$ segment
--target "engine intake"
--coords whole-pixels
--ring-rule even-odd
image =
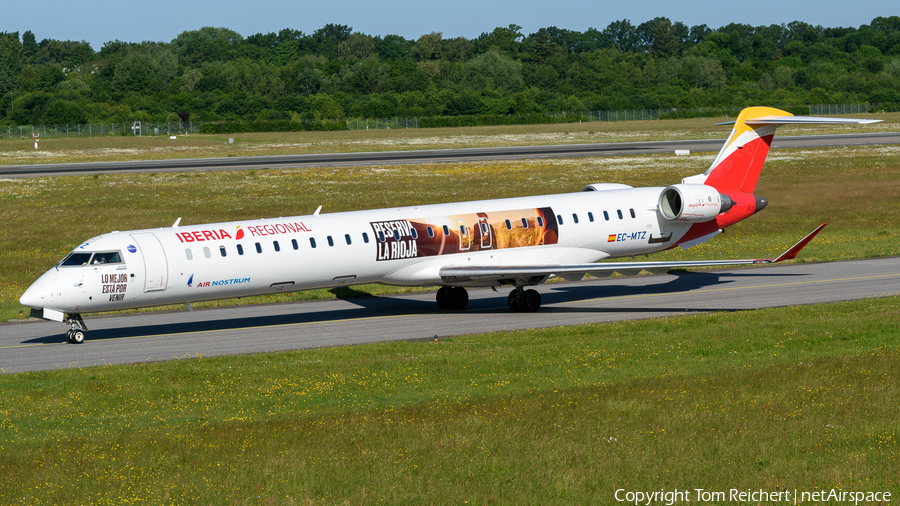
[[[658,206],[658,210],[664,219],[671,221],[679,221],[696,223],[713,220],[718,214],[729,211],[733,205],[731,198],[718,192],[715,188],[701,184],[676,184],[665,188],[660,194]]]

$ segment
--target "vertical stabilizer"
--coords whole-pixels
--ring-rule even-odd
[[[751,107],[743,109],[734,123],[733,130],[709,169],[702,174],[686,178],[683,183],[705,184],[713,187],[722,192],[738,192],[750,194],[754,191],[776,130],[780,126],[806,124],[868,124],[883,121],[881,120],[821,117],[795,116],[782,110],[766,107]]]
[[[776,128],[781,125],[764,122],[754,124],[753,120],[759,118],[788,117],[792,114],[777,109],[765,107],[753,107],[742,110],[734,124],[733,130],[709,169],[703,173],[706,177],[704,184],[711,186],[722,192],[734,191],[753,193],[772,141]]]

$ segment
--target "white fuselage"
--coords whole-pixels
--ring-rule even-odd
[[[606,258],[649,254],[672,247],[688,231],[690,224],[662,219],[656,208],[662,188],[623,188],[610,190],[372,210],[107,233],[87,241],[73,251],[77,264],[55,266],[38,279],[21,298],[23,305],[69,313],[86,313],[370,283],[415,286],[445,285],[439,274],[441,267],[475,265],[507,266],[597,262]],[[491,286],[497,282],[470,282],[462,286]]]

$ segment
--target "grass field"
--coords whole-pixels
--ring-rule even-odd
[[[111,175],[10,179],[0,181],[0,206],[5,212],[0,229],[0,322],[15,318],[23,308],[16,302],[27,286],[84,240],[109,231],[166,227],[182,216],[182,225],[312,213],[321,204],[325,213],[358,209],[575,191],[592,182],[619,182],[639,186],[667,185],[707,169],[714,155],[698,154],[687,157],[668,155],[505,161],[307,169]],[[896,205],[897,189],[900,185],[900,146],[778,150],[771,153],[756,192],[770,199],[768,208],[706,244],[684,251],[678,249],[652,257],[656,259],[768,258],[783,251],[820,223],[832,223],[803,253],[800,261],[832,260],[895,255],[900,254],[900,242],[895,224],[900,222],[900,206]],[[326,290],[296,294],[242,299],[240,303],[270,302],[335,296]],[[356,289],[374,294],[398,291],[395,287],[365,286]],[[206,305],[236,304],[233,300]]]
[[[631,491],[686,490],[891,491],[897,499],[900,450],[894,401],[900,393],[900,297],[872,300],[458,337],[435,343],[405,342],[221,358],[187,357],[172,362],[0,375],[0,504],[613,504],[616,488]],[[0,181],[0,320],[16,318],[18,297],[28,284],[83,240],[107,231],[170,226],[179,216],[183,224],[310,213],[321,203],[329,211],[573,191],[593,182],[623,182],[636,186],[665,185],[708,168],[712,154],[371,167],[39,178]],[[659,254],[654,259],[770,257],[822,222],[832,223],[804,252],[801,261],[899,255],[897,190],[900,186],[900,146],[776,151],[771,154],[756,192],[770,199],[769,208],[702,246]],[[247,302],[333,296],[328,291],[241,301]],[[13,141],[1,141],[0,157],[10,163]],[[272,134],[259,134],[258,145],[281,143]],[[99,144],[70,150],[133,149]],[[145,157],[145,148],[135,152],[109,156]],[[355,289],[373,293],[391,288],[367,286]]]
[[[237,357],[195,358],[162,363],[0,375],[0,503],[12,504],[614,504],[614,490],[647,491],[689,489],[892,491],[896,497],[900,449],[895,400],[900,393],[900,297],[861,301],[459,337],[436,343],[402,342]]]
[[[0,164],[71,163],[81,162],[270,155],[477,147],[696,139],[726,138],[730,127],[714,125],[730,119],[723,117],[698,119],[514,126],[321,132],[259,133],[244,134],[179,136],[173,141],[166,136],[146,137],[122,136],[90,137],[48,137],[40,140],[40,150],[34,150],[31,139],[0,139]],[[781,135],[797,135],[868,132],[894,132],[900,130],[900,113],[853,115],[848,117],[882,119],[882,124],[840,126],[832,125],[808,125],[780,129]],[[235,140],[233,144],[228,144],[229,137]]]

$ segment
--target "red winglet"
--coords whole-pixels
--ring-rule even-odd
[[[781,261],[795,258],[800,251],[828,224],[826,223],[821,225],[789,249],[773,260],[761,261],[761,263],[776,263]]]

